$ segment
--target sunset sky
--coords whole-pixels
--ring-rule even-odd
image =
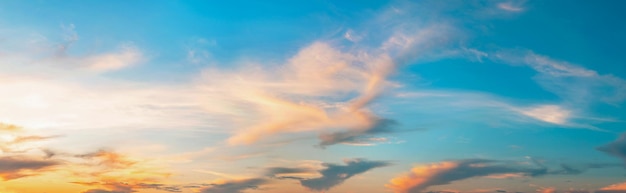
[[[0,2],[0,193],[169,193],[461,193],[626,193],[626,10],[626,1],[540,0],[467,1],[453,0],[393,1],[379,0],[314,0],[310,1],[282,0],[258,1],[124,0],[6,0]]]

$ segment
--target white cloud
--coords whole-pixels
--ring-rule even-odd
[[[519,1],[511,1],[501,2],[497,4],[497,7],[502,10],[512,12],[519,12],[524,11],[524,9],[523,5],[525,2],[526,1],[521,1],[517,0]]]
[[[91,56],[79,61],[78,63],[85,63],[88,69],[99,72],[113,71],[129,67],[138,63],[142,61],[144,57],[142,53],[139,49],[134,46],[130,45],[123,45],[119,50],[115,52],[102,54]]]
[[[617,105],[623,103],[626,99],[626,80],[620,78],[609,74],[600,74],[593,70],[577,65],[536,54],[531,51],[501,51],[490,55],[491,59],[514,65],[527,65],[539,73],[533,79],[546,90],[555,94],[562,98],[565,103],[576,104],[583,107],[599,102],[602,102]]]
[[[541,106],[530,107],[532,108],[521,109],[517,110],[522,114],[545,122],[556,124],[567,124],[569,119],[570,119],[572,114],[570,110],[568,110],[556,105],[539,105]]]
[[[544,56],[539,55],[532,53],[525,55],[525,62],[531,67],[537,71],[543,73],[548,74],[552,76],[559,77],[565,77],[569,76],[578,77],[593,77],[598,76],[597,72],[590,70],[564,62],[554,60]]]

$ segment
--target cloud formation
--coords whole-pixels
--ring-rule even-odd
[[[398,32],[382,43],[380,47],[368,48],[357,47],[351,50],[344,51],[327,42],[315,42],[301,50],[284,64],[270,68],[253,65],[232,72],[216,69],[205,70],[204,76],[211,79],[206,81],[205,89],[208,99],[217,100],[211,103],[231,104],[230,108],[209,107],[209,111],[225,114],[241,114],[232,110],[245,106],[253,111],[245,115],[254,120],[244,124],[249,126],[240,129],[228,140],[230,144],[250,144],[279,133],[341,130],[336,135],[352,135],[346,137],[356,137],[360,134],[366,134],[371,131],[378,131],[381,126],[390,124],[388,120],[379,117],[367,107],[380,95],[383,90],[391,88],[394,84],[386,78],[399,66],[415,58],[413,51],[436,45],[437,41],[442,42],[443,34],[435,33],[436,28],[425,27],[416,29],[405,29],[402,33]],[[329,139],[334,137],[330,136],[320,145],[329,145],[340,142]]]
[[[619,137],[619,138],[612,142],[602,146],[596,148],[597,150],[619,158],[623,160],[626,164],[626,133],[622,133]]]
[[[312,190],[320,191],[324,191],[342,183],[346,180],[354,176],[368,171],[375,168],[391,165],[387,162],[377,161],[370,161],[362,159],[353,159],[351,160],[345,160],[345,165],[341,165],[326,163],[323,165],[327,168],[319,171],[322,176],[318,178],[306,179],[300,180],[301,184],[306,187]]]
[[[539,73],[534,79],[538,83],[546,90],[556,94],[568,103],[581,104],[588,104],[598,102],[602,102],[612,104],[619,104],[626,100],[626,80],[622,79],[611,74],[600,74],[596,71],[563,61],[556,60],[549,57],[537,54],[531,51],[515,51],[507,50],[490,54],[490,57],[496,61],[500,61],[514,65],[525,65],[530,67]]]
[[[14,132],[22,130],[22,127],[16,125],[4,123],[0,122],[0,131],[9,132]]]
[[[61,163],[56,161],[39,159],[26,157],[0,157],[0,178],[5,181],[29,176],[38,175],[42,174],[44,170],[45,171],[61,164]]]
[[[330,163],[322,163],[320,168],[310,166],[304,167],[271,167],[265,169],[265,176],[277,179],[296,180],[300,181],[301,185],[311,190],[318,191],[325,191],[331,189],[331,188],[340,184],[352,177],[363,173],[375,168],[383,167],[391,165],[391,163],[383,161],[371,161],[363,159],[346,159],[344,161],[345,165],[334,164]]]
[[[258,189],[260,185],[266,184],[267,180],[260,178],[250,178],[252,179],[236,180],[224,181],[210,184],[210,187],[204,188],[200,190],[200,193],[241,193],[246,190],[253,189]]]
[[[532,168],[516,165],[509,165],[512,163],[493,160],[477,159],[468,159],[470,160],[448,161],[420,166],[414,167],[409,173],[393,179],[386,186],[396,193],[416,193],[421,192],[432,186],[448,184],[452,182],[477,177],[486,177],[491,175],[506,174],[520,174],[526,176],[535,176],[547,174],[547,169],[543,167]]]
[[[396,132],[394,129],[394,127],[399,124],[394,120],[388,119],[377,119],[375,124],[371,127],[361,130],[357,130],[334,132],[335,133],[322,134],[319,136],[320,140],[318,146],[323,148],[327,146],[334,145],[339,143],[348,144],[365,145],[382,141],[376,141],[376,139],[387,141],[383,138],[371,138],[372,135],[388,133]]]

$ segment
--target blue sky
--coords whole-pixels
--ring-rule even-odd
[[[626,44],[623,3],[604,1],[421,1],[231,1],[227,2],[205,1],[0,1],[0,107],[0,192],[158,193],[163,192],[238,193],[284,192],[371,193],[465,192],[584,192],[593,193],[626,192],[624,163],[626,159],[625,114],[626,86],[626,60],[620,55]]]

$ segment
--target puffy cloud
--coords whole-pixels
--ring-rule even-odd
[[[204,188],[199,191],[202,193],[241,193],[247,190],[252,189],[258,189],[260,185],[266,184],[267,180],[260,178],[252,178],[250,179],[238,180],[224,181],[210,184],[210,187]]]
[[[542,167],[534,168],[523,167],[516,165],[507,165],[511,163],[492,160],[476,159],[469,159],[471,160],[449,161],[414,167],[409,174],[402,175],[393,179],[386,186],[396,193],[416,193],[421,192],[431,186],[448,184],[452,182],[477,177],[484,177],[497,174],[519,173],[528,176],[532,176],[543,175],[547,173],[547,169]]]
[[[342,128],[350,130],[365,130],[372,127],[376,124],[375,116],[366,109],[366,105],[371,102],[388,83],[385,78],[392,70],[393,63],[388,56],[359,56],[339,51],[327,43],[317,42],[303,49],[286,64],[275,70],[245,70],[231,74],[218,71],[207,71],[204,76],[212,78],[206,88],[212,99],[223,99],[234,105],[242,105],[246,104],[253,109],[256,115],[253,119],[258,121],[247,128],[242,129],[229,139],[230,144],[249,144],[278,133],[309,131],[334,128]],[[345,97],[349,97],[345,103]]]
[[[204,72],[203,89],[208,110],[219,116],[225,116],[236,128],[233,134],[228,140],[229,144],[235,145],[250,144],[286,133],[316,132],[325,133],[320,146],[324,146],[351,141],[378,131],[381,123],[388,123],[369,107],[374,102],[385,91],[398,85],[388,79],[396,71],[397,67],[415,62],[419,57],[433,49],[447,44],[449,39],[454,38],[451,27],[441,23],[433,24],[423,22],[397,23],[386,23],[386,21],[413,16],[413,14],[389,13],[376,19],[372,22],[391,25],[387,28],[380,28],[378,24],[369,27],[380,32],[369,41],[340,46],[336,41],[316,41],[304,47],[284,62],[260,65],[253,62],[248,62],[235,69],[208,68]],[[346,33],[346,38],[356,42],[354,34],[361,29],[353,29]],[[417,17],[410,21],[419,21]],[[227,104],[215,106],[211,104]]]

